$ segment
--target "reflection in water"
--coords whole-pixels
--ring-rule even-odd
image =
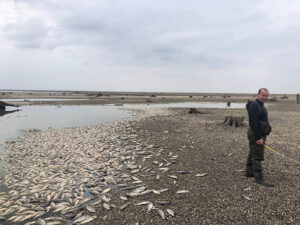
[[[18,110],[12,110],[8,111],[6,110],[0,109],[0,116],[3,116],[7,114],[17,112],[22,110],[16,109]]]

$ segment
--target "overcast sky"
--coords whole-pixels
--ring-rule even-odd
[[[300,93],[300,1],[288,0],[208,0],[158,0],[144,1],[136,0],[0,0],[0,89],[79,90],[116,91],[196,92],[255,92],[261,87],[268,87],[271,93]]]

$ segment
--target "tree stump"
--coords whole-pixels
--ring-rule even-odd
[[[242,116],[226,116],[224,122],[222,124],[228,125],[228,126],[243,127],[245,126],[244,119],[244,117]]]

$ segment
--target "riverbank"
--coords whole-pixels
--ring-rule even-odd
[[[156,171],[152,176],[141,171],[140,177],[147,185],[147,189],[161,190],[165,188],[169,190],[162,193],[134,199],[135,204],[146,200],[153,203],[156,208],[163,211],[166,218],[162,219],[157,210],[147,211],[147,206],[137,206],[133,204],[124,211],[119,210],[106,212],[101,210],[98,215],[107,215],[106,220],[102,221],[101,216],[93,224],[145,224],[299,224],[300,220],[299,212],[300,186],[300,168],[299,164],[287,160],[266,150],[264,166],[265,177],[276,185],[275,188],[267,188],[254,183],[252,178],[245,178],[244,173],[245,163],[248,152],[248,141],[246,137],[247,127],[229,127],[220,124],[224,119],[225,115],[241,115],[246,116],[246,110],[202,109],[206,114],[189,115],[186,109],[174,109],[171,115],[148,118],[133,125],[133,129],[136,130],[139,139],[164,150],[158,155],[145,162],[138,162],[143,168],[148,167]],[[271,147],[300,162],[299,149],[300,120],[298,116],[300,109],[299,105],[282,103],[269,105],[270,122],[273,126],[273,131],[267,142]],[[177,157],[168,167],[170,170],[164,173],[160,170],[159,166],[166,167],[166,163],[172,161],[172,155]],[[174,217],[167,213],[167,208],[175,211]],[[176,194],[180,190],[188,190],[186,194]],[[160,205],[161,201],[170,203],[168,205]],[[154,154],[160,151],[153,150]]]
[[[251,94],[243,93],[169,93],[147,92],[107,92],[85,91],[0,91],[0,101],[3,99],[8,102],[19,106],[28,105],[87,105],[110,104],[155,104],[164,103],[187,102],[246,102],[256,97],[255,93]],[[272,101],[289,102],[296,102],[296,95],[288,94],[271,94],[269,99]]]
[[[266,177],[275,184],[275,188],[266,188],[253,183],[251,178],[244,177],[243,172],[248,151],[246,135],[246,127],[229,127],[220,124],[226,115],[246,115],[245,110],[231,109],[201,109],[205,114],[188,115],[188,109],[150,109],[146,112],[140,111],[137,117],[111,124],[82,128],[54,129],[31,132],[20,141],[7,144],[8,162],[10,166],[11,176],[4,179],[10,190],[9,195],[1,193],[1,216],[8,208],[17,210],[26,206],[28,210],[21,210],[18,219],[31,215],[35,220],[39,217],[49,223],[53,221],[63,224],[74,222],[82,223],[87,221],[91,224],[266,224],[296,224],[300,223],[299,212],[299,165],[285,159],[266,150],[264,167]],[[268,104],[270,120],[274,130],[268,139],[268,144],[285,155],[299,161],[299,143],[298,139],[300,132],[299,105],[287,101]],[[53,219],[53,215],[61,219]],[[174,210],[174,216],[170,215]]]

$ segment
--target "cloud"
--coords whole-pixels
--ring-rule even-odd
[[[66,0],[62,1],[56,0],[17,0],[4,2],[0,15],[0,39],[7,48],[0,47],[12,55],[18,52],[18,63],[22,65],[22,53],[26,52],[30,56],[26,63],[41,61],[42,69],[56,67],[55,74],[62,76],[66,74],[76,74],[78,81],[76,85],[80,84],[80,74],[87,74],[95,79],[103,80],[110,86],[109,76],[125,79],[129,77],[141,78],[137,85],[127,84],[133,88],[141,87],[145,89],[150,82],[143,84],[146,76],[152,76],[156,81],[151,82],[157,87],[162,88],[164,82],[175,84],[164,86],[176,90],[185,79],[186,86],[191,85],[195,82],[205,81],[205,87],[214,88],[213,80],[218,81],[218,87],[225,83],[239,81],[253,82],[252,75],[265,77],[280,76],[282,71],[288,70],[293,81],[298,70],[293,64],[298,57],[298,40],[300,36],[299,24],[300,18],[300,3],[291,0],[285,1],[256,0],[240,1],[229,0],[225,2],[219,1],[199,1],[193,0],[186,2],[177,0],[167,1],[108,0],[96,1]],[[234,89],[236,85],[223,85]],[[93,85],[89,81],[85,81],[86,85]]]

